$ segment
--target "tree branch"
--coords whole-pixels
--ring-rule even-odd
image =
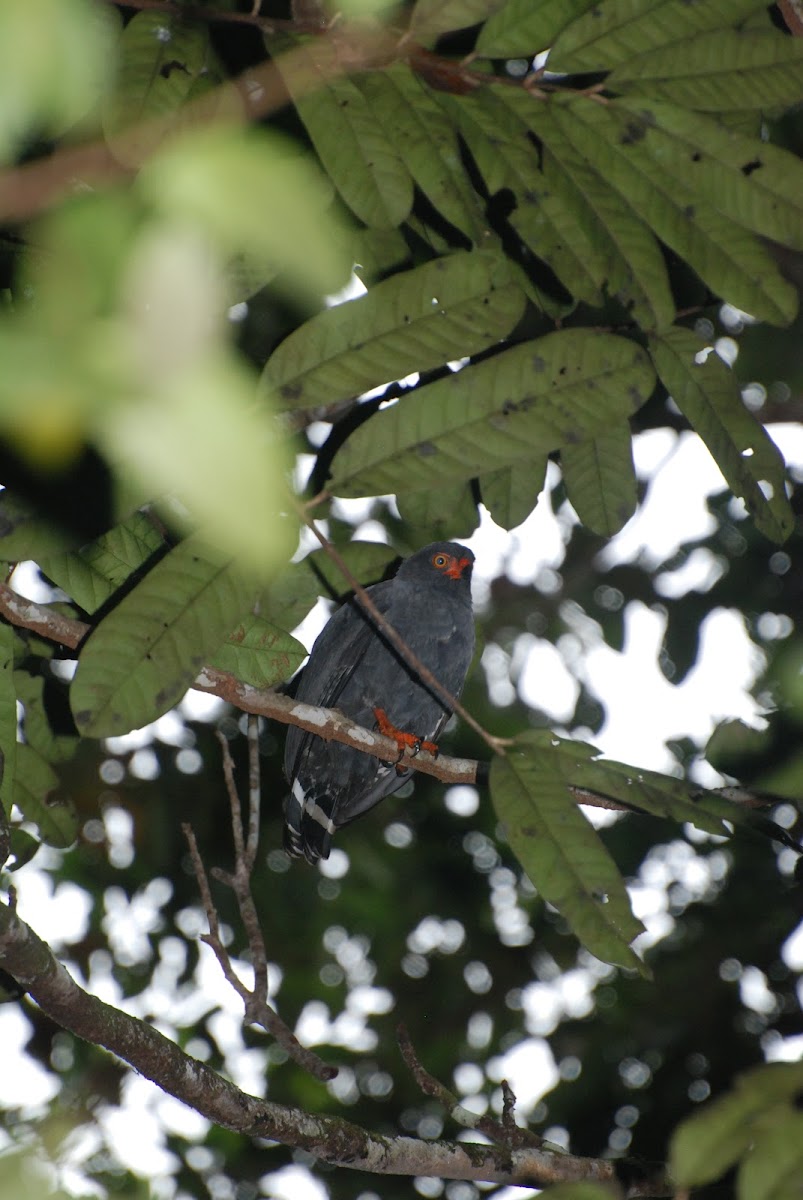
[[[381,1137],[339,1118],[315,1115],[258,1098],[244,1092],[203,1063],[191,1057],[150,1025],[113,1007],[80,988],[46,945],[9,905],[0,903],[0,961],[49,1017],[71,1033],[114,1054],[146,1078],[211,1121],[223,1127],[253,1137],[269,1139],[301,1149],[332,1165],[381,1174],[476,1180],[541,1188],[556,1182],[587,1180],[617,1182],[620,1164],[610,1160],[582,1158],[531,1147],[514,1149],[471,1143],[431,1142],[405,1136]],[[628,1197],[665,1197],[673,1193],[663,1173],[628,1161]]]

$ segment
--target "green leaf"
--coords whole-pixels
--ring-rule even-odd
[[[258,688],[266,688],[290,677],[308,654],[306,648],[288,633],[260,617],[249,615],[236,628],[210,658],[210,665],[234,675],[243,682]]]
[[[325,406],[356,395],[378,385],[476,353],[495,344],[515,326],[524,310],[524,294],[512,282],[505,258],[492,252],[459,252],[397,275],[373,287],[368,294],[317,314],[288,337],[268,360],[262,379],[265,389],[276,394],[284,406],[298,408]]]
[[[596,0],[541,0],[537,5],[531,0],[507,0],[506,4],[486,21],[479,35],[475,49],[478,56],[501,57],[530,56],[553,45],[558,34],[584,12],[596,5]]]
[[[690,109],[712,112],[752,109],[787,108],[803,99],[803,46],[798,39],[774,30],[764,32],[720,28],[711,32],[687,37],[622,62],[606,81],[606,88],[616,92],[635,92],[672,102]]]
[[[632,914],[624,882],[593,827],[581,813],[566,786],[573,780],[573,755],[564,747],[551,746],[549,734],[534,733],[521,735],[503,757],[497,755],[491,763],[490,786],[492,801],[515,855],[544,899],[558,908],[585,946],[600,959],[644,971],[644,966],[628,945],[644,928]]]
[[[487,224],[479,197],[469,183],[460,155],[455,129],[428,87],[404,63],[396,63],[383,70],[358,77],[357,85],[371,105],[376,117],[394,143],[414,181],[436,209],[453,225],[475,243],[483,241],[487,232]]]
[[[354,82],[343,76],[328,78],[316,63],[314,48],[298,43],[287,59],[292,62],[292,70],[281,55],[273,60],[282,75],[324,169],[350,209],[368,226],[388,229],[397,227],[411,211],[413,198],[412,179],[395,142],[387,136],[367,100]]]
[[[192,536],[168,553],[91,633],[81,654],[71,690],[71,703],[76,724],[83,735],[97,737],[120,735],[158,718],[179,700],[210,656],[221,646],[233,626],[254,601],[254,586],[233,564],[230,557],[207,545],[199,536]]]
[[[743,1161],[738,1176],[737,1194],[740,1200],[800,1200],[803,1175],[803,1112],[788,1111],[772,1114],[766,1127],[757,1132],[756,1139]]]
[[[4,864],[4,871],[14,872],[31,861],[42,845],[41,841],[34,837],[25,830],[18,828],[13,828],[10,832],[9,842],[10,846],[10,853],[13,857],[13,862]],[[0,994],[0,1003],[2,999]]]
[[[25,819],[37,826],[41,839],[47,844],[57,848],[67,848],[76,840],[79,824],[78,815],[69,801],[54,802],[50,800],[51,793],[59,786],[58,777],[51,767],[32,746],[20,742],[17,746],[17,753],[13,797],[15,805],[19,808]]]
[[[772,541],[783,542],[793,530],[794,519],[785,491],[784,465],[782,456],[762,425],[744,405],[733,373],[711,349],[703,362],[696,361],[703,344],[690,330],[677,327],[650,339],[650,351],[660,378],[676,403],[705,443],[734,493],[743,499],[759,530]]]
[[[649,227],[626,200],[609,185],[606,176],[590,166],[585,157],[577,152],[563,132],[551,103],[538,103],[524,91],[499,90],[503,103],[512,108],[538,138],[543,147],[543,161],[559,164],[573,190],[578,222],[584,223],[597,249],[591,263],[600,263],[601,271],[595,277],[596,283],[633,313],[643,329],[660,328],[672,324],[675,308],[663,253]]]
[[[76,536],[37,516],[34,510],[6,488],[0,494],[0,561],[15,562],[39,558],[50,553],[68,548],[78,540]]]
[[[550,53],[549,69],[561,72],[579,72],[609,69],[657,47],[665,48],[678,40],[679,33],[685,38],[711,30],[719,30],[738,24],[748,15],[766,6],[758,0],[708,0],[701,4],[689,4],[687,0],[606,0],[592,8],[562,32],[555,42]]]
[[[488,87],[469,98],[441,97],[441,103],[454,117],[491,194],[507,188],[515,194],[516,206],[508,219],[527,246],[550,266],[572,296],[598,307],[602,301],[600,285],[606,274],[603,254],[598,241],[589,235],[583,201],[558,163],[548,158],[540,164],[527,128],[517,113]]]
[[[262,609],[266,618],[283,628],[292,629],[302,621],[320,596],[330,599],[343,599],[352,589],[330,558],[321,549],[310,553],[301,562],[291,565],[274,580],[263,598]],[[350,571],[361,584],[366,585],[382,580],[387,566],[397,557],[394,549],[382,543],[353,541],[337,548]]]
[[[32,746],[47,762],[56,763],[68,761],[74,754],[78,746],[78,738],[74,734],[64,733],[59,734],[55,733],[50,721],[44,696],[45,680],[41,675],[31,675],[25,670],[16,670],[13,675],[18,698],[24,706],[23,726],[25,742]]]
[[[430,491],[397,494],[397,504],[402,520],[420,532],[424,541],[449,540],[456,537],[469,537],[478,526],[480,518],[470,485],[465,482],[449,486],[436,488]]]
[[[410,19],[410,29],[417,40],[429,39],[443,33],[462,29],[478,24],[502,7],[506,0],[417,0]]]
[[[738,129],[724,129],[719,122],[700,114],[658,101],[623,98],[617,102],[617,109],[630,112],[637,120],[646,119],[649,123],[643,146],[659,168],[669,157],[686,161],[684,178],[689,187],[726,217],[753,232],[797,249],[803,249],[803,165],[797,157],[756,137],[743,135]]]
[[[783,279],[771,255],[757,239],[736,224],[723,220],[722,214],[693,189],[693,175],[687,184],[687,154],[678,144],[673,155],[658,164],[646,144],[658,119],[642,101],[637,115],[630,110],[634,102],[614,101],[604,105],[594,103],[585,96],[562,94],[549,100],[564,137],[642,218],[662,241],[687,261],[699,276],[719,295],[757,317],[778,324],[788,323],[795,315],[798,300],[794,288]]]
[[[0,753],[3,757],[0,761],[0,821],[6,829],[13,798],[17,743],[17,726],[16,693],[13,668],[14,650],[14,629],[3,621],[0,625]]]
[[[404,397],[403,403],[383,409],[357,430],[334,459],[332,489],[337,495],[352,496],[423,490],[461,480],[549,452],[564,444],[598,435],[611,424],[639,408],[653,390],[654,377],[644,353],[634,342],[613,335],[586,330],[563,330],[519,345]]]
[[[128,165],[138,165],[163,138],[166,130],[153,125],[148,129],[148,122],[175,116],[183,108],[200,81],[210,81],[224,77],[212,49],[208,25],[183,20],[172,14],[157,12],[141,12],[133,15],[120,36],[115,86],[107,92],[103,109],[104,133],[115,155]],[[130,126],[139,126],[133,135],[121,137]]]
[[[481,499],[495,523],[505,529],[510,530],[521,524],[532,511],[544,486],[548,459],[546,454],[517,462],[497,470],[485,472],[480,475]]]
[[[601,536],[610,537],[620,530],[635,512],[637,501],[637,483],[633,461],[631,431],[628,422],[615,424],[596,439],[564,446],[561,451],[561,467],[569,499],[583,524]]]
[[[165,546],[163,540],[153,522],[146,514],[138,512],[94,542],[71,554],[65,553],[39,557],[38,564],[42,571],[81,608],[88,613],[94,613],[129,578],[132,572],[143,566],[151,556]]]
[[[755,1120],[767,1109],[783,1101],[788,1101],[803,1090],[803,1064],[776,1063],[757,1068],[739,1078],[734,1090],[718,1098],[678,1126],[671,1140],[669,1166],[670,1175],[678,1187],[687,1187],[702,1185],[714,1181],[739,1160],[755,1136]]]

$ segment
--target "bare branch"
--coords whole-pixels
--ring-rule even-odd
[[[401,1023],[396,1030],[400,1051],[417,1084],[423,1093],[438,1100],[453,1120],[463,1127],[480,1131],[494,1143],[510,1148],[525,1147],[541,1148],[544,1140],[531,1131],[516,1125],[513,1116],[515,1098],[507,1082],[503,1080],[504,1098],[503,1122],[498,1122],[490,1117],[476,1114],[465,1108],[448,1088],[428,1072],[421,1063],[405,1025]]]
[[[226,980],[243,1001],[246,1021],[262,1027],[282,1046],[293,1060],[319,1080],[326,1082],[337,1076],[337,1068],[325,1063],[317,1054],[301,1045],[290,1028],[268,1002],[268,972],[265,942],[251,890],[250,881],[258,844],[259,796],[258,743],[250,734],[258,719],[249,717],[250,794],[249,829],[248,839],[244,841],[241,805],[234,778],[234,765],[225,736],[218,734],[223,753],[223,770],[230,804],[235,852],[235,868],[233,874],[214,867],[212,875],[231,888],[235,895],[248,942],[254,984],[250,989],[238,976],[221,937],[218,913],[212,897],[207,874],[192,828],[187,823],[182,826],[188,845],[204,909],[209,925],[209,932],[201,938],[214,952]]]
[[[152,1026],[113,1007],[80,988],[42,940],[6,905],[0,903],[0,962],[52,1020],[84,1040],[108,1050],[159,1087],[219,1126],[253,1137],[273,1140],[303,1150],[332,1165],[387,1175],[418,1176],[476,1180],[541,1188],[553,1183],[586,1180],[616,1183],[621,1165],[611,1160],[582,1158],[531,1147],[517,1149],[464,1142],[428,1141],[402,1136],[390,1138],[376,1135],[340,1118],[313,1115],[249,1095],[182,1050]],[[628,1198],[666,1197],[673,1194],[663,1172],[628,1160]]]

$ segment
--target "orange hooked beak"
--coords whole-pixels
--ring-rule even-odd
[[[455,579],[460,579],[465,568],[471,564],[471,559],[464,557],[459,559],[453,558],[450,564],[444,573],[449,577]]]

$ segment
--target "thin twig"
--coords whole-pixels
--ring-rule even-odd
[[[408,666],[418,675],[420,680],[483,739],[494,752],[504,755],[504,747],[513,744],[512,739],[502,739],[490,734],[440,682],[434,674],[427,668],[386,618],[381,614],[368,593],[355,577],[337,550],[319,529],[304,507],[299,505],[298,509],[304,522],[314,534],[326,554],[330,557],[354,591],[361,606],[370,616],[373,622],[392,643]]]
[[[515,1097],[507,1082],[503,1080],[503,1119],[501,1123],[490,1117],[476,1114],[465,1108],[448,1088],[428,1072],[421,1063],[405,1025],[400,1023],[397,1029],[397,1038],[401,1054],[421,1091],[426,1095],[435,1098],[458,1124],[465,1128],[478,1130],[493,1142],[513,1149],[525,1147],[540,1148],[544,1140],[531,1131],[516,1125],[512,1115],[515,1104]]]

